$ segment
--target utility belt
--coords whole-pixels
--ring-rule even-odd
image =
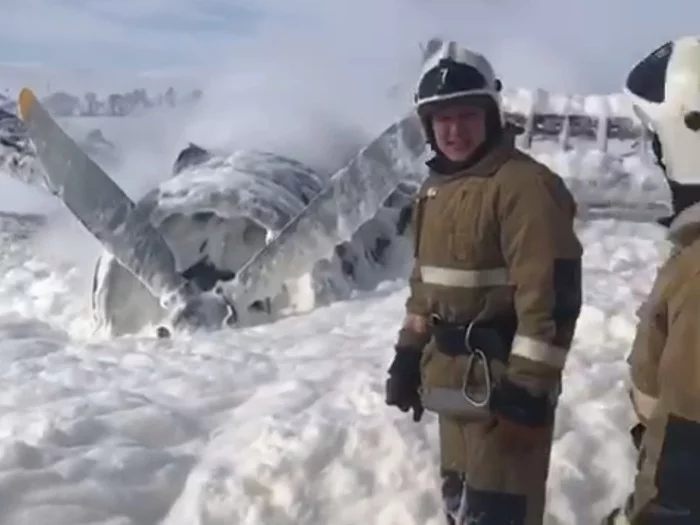
[[[510,353],[510,349],[517,327],[517,319],[514,314],[497,317],[487,320],[476,320],[466,323],[454,323],[445,321],[437,314],[431,314],[428,326],[429,331],[436,344],[436,348],[442,353],[454,357],[473,353],[475,349],[479,349],[491,359],[498,359],[506,362]]]
[[[429,330],[434,342],[434,355],[427,360],[426,368],[431,366],[431,361],[440,363],[437,375],[452,376],[461,371],[459,381],[423,381],[421,388],[421,399],[424,409],[467,422],[484,421],[490,417],[490,404],[494,380],[492,366],[494,359],[506,365],[511,345],[517,326],[517,320],[515,315],[481,321],[477,320],[465,324],[447,322],[434,313],[429,319]]]

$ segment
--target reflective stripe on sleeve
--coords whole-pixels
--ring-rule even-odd
[[[568,351],[564,348],[549,344],[526,336],[516,335],[513,341],[511,351],[511,355],[516,355],[533,361],[542,363],[557,369],[563,369],[564,367]]]
[[[483,270],[463,270],[432,266],[420,266],[421,279],[423,283],[452,287],[471,288],[494,286],[500,286],[509,284],[508,279],[508,270],[505,268],[498,268]]]

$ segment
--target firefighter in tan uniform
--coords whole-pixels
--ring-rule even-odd
[[[575,203],[560,177],[515,147],[513,132],[503,125],[498,81],[485,57],[446,42],[427,59],[416,92],[416,108],[435,156],[428,163],[430,175],[420,191],[412,216],[415,234],[415,266],[411,277],[406,319],[400,332],[386,387],[387,403],[412,413],[417,421],[425,408],[439,414],[443,501],[449,523],[489,525],[542,525],[554,414],[562,373],[581,306],[581,246],[574,231]]]
[[[632,431],[639,449],[638,470],[634,490],[626,513],[631,525],[700,525],[700,36],[682,38],[662,45],[634,67],[627,78],[626,89],[636,112],[652,134],[652,146],[658,162],[664,172],[671,191],[674,215],[661,223],[668,228],[668,237],[674,248],[671,256],[659,270],[648,299],[638,312],[639,324],[629,359],[632,383],[631,400],[640,422]]]

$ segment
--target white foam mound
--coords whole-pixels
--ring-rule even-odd
[[[81,269],[38,254],[32,237],[40,226],[0,217],[0,237],[4,250],[0,263],[0,521],[4,525],[275,525],[324,524],[445,525],[441,511],[437,420],[430,412],[418,425],[407,415],[384,405],[383,384],[406,298],[405,282],[386,283],[372,293],[316,310],[303,317],[233,332],[227,330],[159,341],[147,336],[84,342]],[[665,231],[654,226],[609,220],[581,223],[579,233],[584,246],[584,307],[565,372],[548,483],[548,525],[595,525],[615,506],[624,502],[633,481],[635,454],[626,431],[635,421],[627,393],[629,375],[625,359],[634,335],[635,310],[645,296],[661,258],[657,252]]]
[[[639,122],[628,99],[623,93],[595,94],[584,95],[576,94],[555,93],[540,89],[529,89],[513,88],[503,90],[502,103],[505,111],[511,113],[517,113],[526,115],[533,111],[544,114],[566,114],[596,116],[604,116],[630,119],[637,126]]]
[[[43,168],[37,158],[34,146],[28,138],[25,127],[15,114],[0,109],[0,172],[28,185],[50,193],[50,189],[45,180]],[[91,129],[88,133],[79,135],[76,139],[85,152],[100,164],[106,167],[113,168],[119,165],[122,161],[121,154],[116,146],[107,139],[99,129]]]
[[[271,154],[252,151],[213,158],[166,181],[145,196],[138,204],[149,210],[152,222],[159,228],[176,255],[179,270],[183,271],[205,256],[218,268],[237,271],[296,214],[319,190],[327,179],[295,161]],[[411,240],[405,227],[406,209],[410,202],[412,185],[397,191],[375,218],[362,226],[348,242],[337,246],[332,256],[318,262],[301,278],[287,281],[255,319],[268,322],[271,317],[309,310],[321,304],[352,295],[355,291],[373,289],[381,280],[407,277],[411,259]],[[620,157],[594,150],[561,151],[540,145],[535,157],[562,175],[577,200],[581,218],[622,218],[639,221],[652,221],[670,213],[668,189],[660,172],[637,155]],[[93,297],[93,306],[99,326],[113,334],[135,332],[160,321],[164,313],[145,288],[109,256],[105,255],[98,264]]]
[[[531,152],[535,158],[561,175],[578,203],[579,215],[583,218],[627,218],[640,221],[653,221],[671,214],[670,197],[670,190],[660,169],[638,154],[617,155],[594,149],[587,150],[580,148],[564,151],[555,148],[539,146],[538,151]]]
[[[330,174],[319,173],[291,158],[268,152],[246,150],[209,155],[207,159],[184,168],[144,196],[138,204],[162,232],[175,255],[181,272],[205,257],[218,268],[236,272],[310,202],[328,183]],[[590,138],[591,133],[600,135],[601,125],[588,123],[565,141],[550,123],[539,123],[528,144],[528,152],[563,176],[578,204],[581,218],[624,218],[640,221],[652,221],[670,213],[668,190],[661,171],[650,162],[642,135],[630,140]],[[416,145],[394,161],[393,167],[407,176],[379,213],[356,231],[349,241],[336,246],[324,239],[314,240],[334,252],[310,265],[305,273],[283,283],[278,300],[264,306],[265,313],[304,311],[331,299],[350,296],[355,290],[371,288],[384,278],[405,277],[410,254],[403,213],[417,187],[424,147]],[[92,307],[99,326],[108,327],[111,333],[133,332],[159,320],[163,313],[154,298],[107,253],[97,262]],[[541,90],[516,90],[504,94],[505,111],[518,114],[585,115],[594,121],[614,117],[629,118],[633,128],[637,123],[619,95],[554,95]],[[45,187],[40,166],[17,118],[5,112],[0,120],[0,170],[28,184]],[[91,134],[93,146],[104,147],[108,142],[98,133]],[[344,217],[332,218],[342,225]]]
[[[203,258],[221,270],[237,271],[321,190],[328,178],[291,159],[269,153],[256,151],[239,151],[227,156],[216,156],[183,170],[148,193],[137,203],[161,232],[175,255],[178,270],[183,272]],[[408,259],[407,233],[399,224],[404,221],[402,212],[411,202],[405,191],[399,190],[393,195],[388,205],[371,221],[361,227],[349,242],[338,245],[333,255],[321,261],[299,278],[285,281],[282,291],[262,307],[261,315],[267,320],[276,313],[306,311],[324,302],[348,296],[357,290],[370,289],[383,279],[404,277]],[[165,313],[148,291],[109,254],[104,254],[97,265],[93,293],[93,308],[98,326],[114,334],[137,331],[162,319]]]
[[[198,213],[211,212],[224,220],[240,217],[252,218],[260,227],[277,232],[309,202],[324,186],[323,177],[297,161],[271,153],[247,150],[235,152],[227,157],[215,157],[193,168],[185,170],[163,183],[143,197],[138,206],[150,209],[151,222],[160,226],[166,218],[176,214],[192,216]]]

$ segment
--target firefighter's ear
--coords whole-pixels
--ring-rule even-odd
[[[495,88],[496,92],[500,92],[502,89],[502,83],[500,79],[496,79],[495,82]]]

